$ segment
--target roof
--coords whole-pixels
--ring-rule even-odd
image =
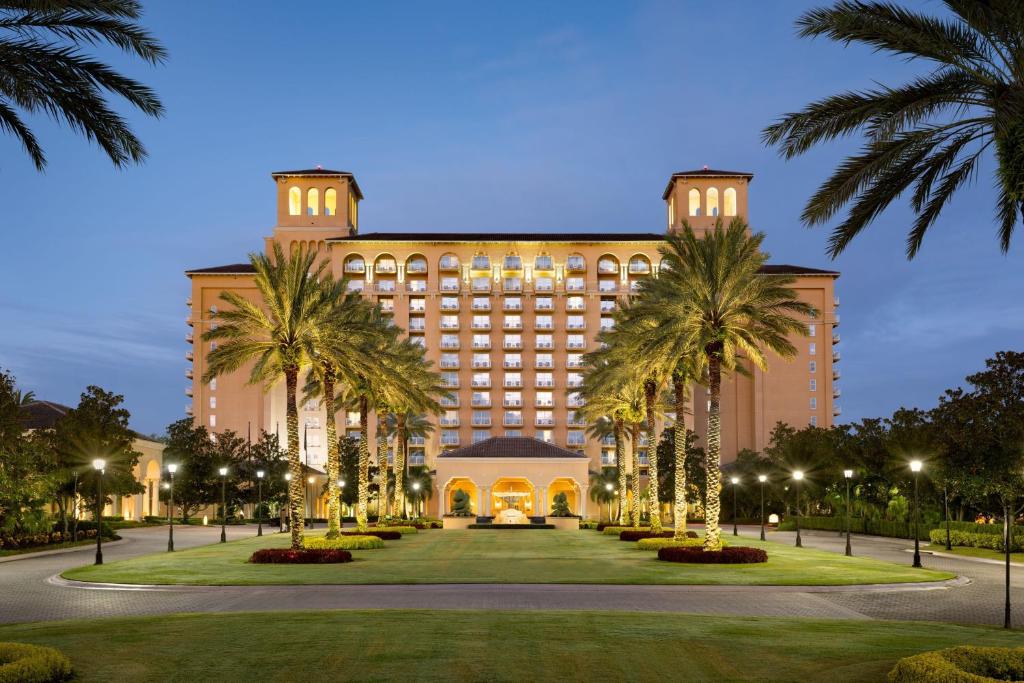
[[[359,241],[378,241],[401,242],[405,241],[462,242],[645,242],[662,242],[665,234],[644,232],[589,232],[569,233],[547,232],[376,232],[359,234],[348,237],[329,238],[327,242],[340,241],[348,242]]]
[[[354,176],[351,172],[345,171],[326,169],[318,166],[312,169],[305,169],[289,171],[280,171],[272,172],[271,175],[274,179],[281,177],[344,177],[348,178],[359,199],[363,199],[363,195]]]
[[[807,267],[784,264],[765,264],[760,270],[761,273],[766,274],[816,275],[837,277],[841,274],[837,271],[833,271]]]
[[[697,178],[714,178],[737,177],[745,178],[748,182],[752,180],[754,174],[747,172],[728,171],[715,169],[710,169],[705,166],[701,169],[673,173],[663,194],[663,200],[667,199],[675,179],[688,177]]]
[[[34,401],[26,405],[24,409],[28,416],[25,423],[26,429],[45,429],[53,427],[57,422],[61,418],[71,410],[71,407],[61,404],[49,401]]]
[[[211,267],[186,270],[186,275],[201,274],[236,275],[254,274],[256,272],[254,267],[249,263],[240,263]]]
[[[446,452],[438,456],[444,458],[560,458],[587,459],[585,455],[530,437],[492,437],[475,444]]]

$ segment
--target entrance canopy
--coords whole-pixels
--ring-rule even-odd
[[[441,488],[442,515],[452,509],[452,496],[460,489],[470,496],[472,510],[476,515],[510,518],[524,516],[545,516],[550,512],[553,498],[560,493],[565,493],[571,513],[586,517],[586,493],[589,477],[589,457],[530,437],[494,437],[475,444],[439,455],[436,461],[436,481]]]

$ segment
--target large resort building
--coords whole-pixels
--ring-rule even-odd
[[[410,438],[410,463],[436,469],[435,491],[427,510],[440,514],[450,510],[456,488],[470,493],[476,514],[493,514],[510,503],[528,514],[544,515],[556,493],[565,492],[575,513],[587,514],[587,472],[615,463],[612,441],[591,437],[578,413],[584,353],[595,348],[597,331],[613,326],[612,312],[647,278],[657,277],[664,232],[566,233],[473,232],[360,232],[359,219],[360,189],[352,173],[317,168],[273,173],[277,199],[277,221],[263,248],[269,252],[274,241],[289,249],[300,243],[319,250],[334,272],[394,316],[394,322],[423,347],[451,393],[430,434]],[[722,387],[722,456],[727,463],[742,449],[763,450],[775,424],[830,426],[838,413],[838,301],[833,291],[837,272],[789,265],[767,265],[764,275],[792,274],[799,297],[816,308],[816,318],[807,320],[811,336],[792,339],[800,353],[789,362],[770,355],[770,369],[728,377]],[[201,384],[210,345],[200,338],[215,323],[220,293],[228,289],[257,301],[251,265],[243,263],[187,270],[191,285],[188,343],[189,415],[213,431],[285,433],[284,382],[268,390],[248,384],[248,369]],[[680,230],[685,219],[700,234],[721,219],[748,218],[748,189],[752,174],[704,169],[673,174],[664,192],[668,231]],[[300,405],[303,456],[308,465],[322,469],[326,459],[325,412],[317,402]],[[693,413],[684,419],[701,438],[706,424],[705,389],[694,387]],[[340,412],[338,433],[359,437],[359,414]],[[371,452],[376,421],[370,416]],[[509,441],[495,437],[524,437],[530,441]]]

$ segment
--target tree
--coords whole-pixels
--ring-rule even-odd
[[[919,252],[923,238],[954,194],[977,175],[981,161],[995,154],[996,214],[1000,247],[1005,253],[1024,204],[1024,50],[1024,13],[1018,0],[945,0],[953,16],[947,19],[911,11],[890,3],[843,0],[828,8],[811,9],[796,22],[802,37],[824,36],[842,44],[859,43],[904,59],[925,60],[927,72],[908,83],[839,94],[814,102],[799,112],[787,114],[763,132],[765,143],[777,146],[784,158],[793,158],[827,141],[862,133],[866,140],[860,152],[845,159],[809,200],[801,217],[808,227],[826,223],[845,206],[850,206],[847,216],[832,232],[828,251],[835,259],[870,222],[913,185],[911,204],[916,216],[907,238],[906,254],[911,259]]]
[[[18,139],[38,170],[46,168],[46,158],[38,139],[18,113],[19,109],[28,114],[44,113],[68,126],[100,146],[116,167],[141,162],[146,156],[146,150],[123,118],[110,106],[109,95],[117,95],[148,116],[160,117],[164,110],[159,98],[151,89],[84,53],[84,49],[99,45],[108,45],[153,64],[163,63],[167,56],[164,48],[136,22],[141,14],[141,4],[133,0],[65,0],[61,2],[46,0],[2,0],[0,4],[0,129]]]
[[[163,459],[165,470],[167,464],[178,464],[178,469],[174,477],[174,503],[185,523],[198,511],[218,500],[220,491],[217,470],[222,464],[216,456],[216,447],[211,439],[211,435],[205,426],[195,424],[192,418],[184,418],[169,425]],[[160,500],[166,504],[169,500],[170,491],[160,488]],[[169,474],[163,476],[169,479]]]
[[[239,453],[233,466],[235,474],[231,479],[233,492],[229,494],[239,505],[257,505],[260,491],[262,488],[263,514],[257,508],[254,515],[265,520],[273,516],[272,510],[285,504],[287,500],[287,488],[284,476],[288,469],[287,454],[281,448],[276,435],[261,430],[258,440],[254,443],[248,445]],[[256,473],[261,470],[265,473],[260,487]]]
[[[412,504],[414,512],[423,508],[423,503],[431,498],[433,494],[433,478],[429,468],[422,465],[409,467],[409,491],[407,495],[407,500]]]
[[[709,403],[706,443],[707,486],[705,550],[720,548],[719,513],[721,424],[720,409],[722,373],[732,371],[745,371],[744,361],[765,370],[767,366],[766,350],[785,358],[794,356],[797,350],[787,336],[794,334],[807,335],[806,324],[794,316],[812,316],[813,307],[798,300],[790,276],[765,275],[760,272],[769,255],[761,250],[764,234],[747,235],[747,224],[737,216],[726,229],[719,218],[713,229],[699,239],[685,221],[681,233],[668,235],[661,249],[664,264],[658,277],[643,282],[636,305],[640,315],[658,320],[657,333],[651,335],[642,348],[656,357],[675,355],[677,363],[693,354],[695,368],[706,369]]]
[[[290,480],[290,524],[292,549],[301,549],[304,526],[304,480],[299,450],[297,391],[300,371],[310,366],[333,310],[328,289],[320,285],[328,266],[326,259],[316,264],[317,252],[300,245],[293,255],[286,256],[280,243],[274,242],[272,258],[262,254],[250,254],[250,260],[256,272],[254,283],[260,294],[260,303],[254,303],[231,291],[223,291],[219,298],[231,307],[217,313],[219,325],[204,333],[203,340],[221,343],[208,354],[203,380],[206,384],[217,376],[235,371],[251,363],[249,383],[267,387],[284,377],[286,390],[287,439]]]
[[[588,494],[590,499],[599,505],[608,505],[608,510],[607,520],[610,522],[612,518],[611,504],[616,498],[615,491],[619,475],[616,467],[602,467],[601,472],[590,472],[590,484]]]
[[[25,393],[18,390],[15,378],[9,373],[0,371],[0,530],[14,534],[26,531],[26,513],[41,506],[43,497],[50,488],[49,481],[42,474],[40,464],[40,451],[26,431],[27,414],[25,408],[33,399],[31,392]]]

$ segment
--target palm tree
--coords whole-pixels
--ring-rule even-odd
[[[378,485],[377,511],[378,519],[388,514],[388,496],[389,474],[388,449],[388,438],[393,435],[393,431],[389,429],[390,410],[387,405],[379,405],[376,411],[376,437],[377,441]]]
[[[846,159],[809,199],[801,217],[807,226],[826,224],[844,205],[851,205],[846,218],[831,233],[829,252],[834,258],[882,211],[913,184],[911,205],[917,216],[908,234],[906,251],[909,259],[918,254],[924,235],[959,188],[976,177],[981,160],[995,153],[996,217],[1001,251],[1008,251],[1013,230],[1024,209],[1024,79],[1024,17],[1019,0],[945,0],[952,17],[942,18],[911,11],[890,3],[843,0],[831,7],[810,10],[796,22],[801,37],[823,36],[843,44],[860,43],[903,59],[925,60],[927,72],[908,83],[839,94],[814,102],[799,112],[787,114],[763,131],[764,142],[778,147],[784,158],[793,158],[826,141],[861,133],[867,138],[861,152]]]
[[[141,4],[133,0],[68,0],[61,2],[46,0],[0,0],[0,129],[18,139],[38,170],[46,168],[46,157],[38,140],[16,110],[31,114],[46,113],[100,146],[116,167],[142,162],[147,152],[123,118],[110,106],[109,95],[117,95],[146,115],[158,117],[164,113],[163,104],[151,89],[85,54],[83,48],[106,44],[153,64],[163,63],[167,55],[165,49],[136,22],[141,14]]]
[[[424,466],[413,466],[409,468],[408,477],[411,489],[408,495],[408,501],[414,506],[409,517],[420,516],[416,512],[421,512],[424,506],[421,504],[431,498],[433,493],[433,478],[428,467]]]
[[[263,254],[250,254],[250,260],[256,272],[254,282],[260,294],[260,304],[254,303],[231,291],[221,292],[220,299],[232,307],[217,314],[219,325],[204,333],[203,340],[223,342],[208,354],[203,380],[208,383],[218,376],[238,370],[247,363],[253,363],[248,382],[268,386],[283,376],[285,380],[289,471],[291,544],[293,548],[301,548],[304,528],[304,481],[299,452],[297,393],[300,370],[310,366],[332,310],[328,289],[320,285],[329,263],[325,260],[316,265],[317,252],[300,247],[292,256],[286,256],[280,244],[274,243],[273,258]]]
[[[720,548],[719,526],[721,473],[720,464],[721,429],[720,418],[722,371],[746,371],[742,359],[763,370],[767,368],[766,349],[784,358],[795,356],[797,350],[787,335],[807,335],[806,324],[793,315],[810,317],[816,314],[812,306],[797,300],[790,276],[763,275],[760,271],[769,256],[760,249],[764,234],[748,235],[747,223],[736,217],[726,229],[719,220],[713,229],[699,239],[685,222],[681,233],[668,235],[666,243],[660,248],[665,264],[658,278],[643,282],[637,304],[638,314],[658,320],[657,333],[649,335],[640,348],[654,357],[675,356],[677,364],[691,357],[696,348],[695,366],[706,369],[709,399],[706,464],[707,474],[705,550]]]
[[[613,437],[615,448],[615,470],[617,474],[617,484],[616,489],[619,498],[618,513],[618,523],[624,526],[627,522],[627,478],[624,443],[625,433],[624,420],[620,417],[613,417],[606,415],[599,415],[587,428],[588,435],[600,441],[609,435]],[[579,412],[586,416],[585,410]],[[596,407],[601,405],[595,402]]]
[[[600,505],[608,504],[608,513],[607,518],[610,523],[612,516],[611,503],[616,499],[615,490],[618,480],[619,474],[616,468],[612,467],[603,467],[600,472],[591,472],[590,477],[589,498]]]
[[[425,436],[434,431],[434,426],[426,414],[407,410],[402,414],[392,413],[389,417],[388,431],[395,435],[396,454],[400,443],[402,450],[402,460],[406,465],[405,469],[411,479],[412,468],[408,466],[408,450],[409,440],[415,436]],[[392,484],[396,484],[397,478],[392,477]],[[394,498],[394,486],[390,492]]]

